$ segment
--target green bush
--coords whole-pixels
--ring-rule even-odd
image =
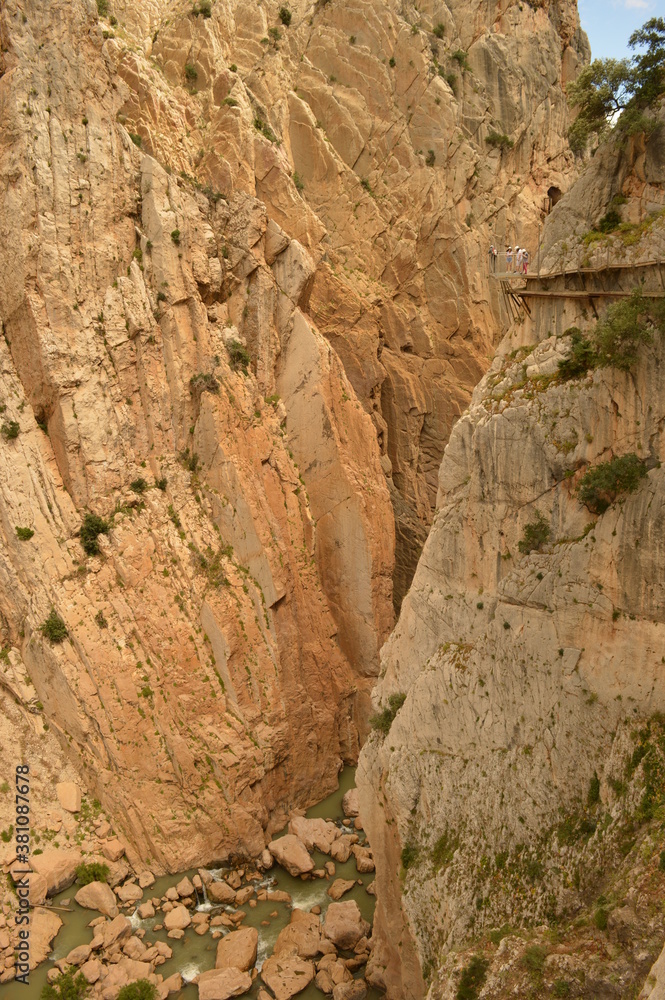
[[[637,360],[639,348],[644,344],[650,343],[655,329],[662,333],[665,328],[665,303],[645,300],[640,289],[635,289],[630,297],[611,305],[596,326],[593,336],[598,356],[598,367],[609,366],[625,371],[629,370]]]
[[[558,979],[553,982],[552,991],[554,997],[561,998],[570,997],[571,984],[568,980]]]
[[[431,167],[434,166],[435,160],[436,158],[434,150],[430,149],[427,154],[425,162],[427,166]]]
[[[96,881],[106,883],[109,875],[109,867],[104,863],[94,862],[82,863],[75,868],[77,883],[83,886]]]
[[[506,149],[512,148],[514,145],[514,141],[508,135],[496,132],[495,130],[489,130],[485,140],[487,144],[495,148]]]
[[[597,354],[594,346],[578,327],[571,327],[564,332],[564,336],[571,335],[571,350],[569,356],[558,363],[558,373],[562,381],[582,377],[590,370],[597,366]]]
[[[445,25],[440,22],[435,25],[433,29],[433,33],[437,39],[441,39],[445,36]]]
[[[532,973],[540,974],[543,971],[547,954],[547,950],[543,947],[539,945],[532,945],[527,948],[523,957],[524,966]]]
[[[12,420],[8,422],[3,423],[0,432],[6,440],[14,440],[19,436],[20,430],[20,426],[18,422]]]
[[[16,526],[15,530],[16,530],[17,537],[21,540],[30,540],[34,534],[34,530],[30,528],[26,527],[22,527]]]
[[[97,4],[98,16],[102,17],[106,17],[108,13],[108,0],[97,0]]]
[[[198,6],[194,5],[191,13],[195,16],[202,16],[206,19],[211,17],[212,13],[211,0],[201,0]]]
[[[584,504],[594,513],[603,514],[620,495],[633,492],[638,488],[640,480],[648,474],[644,464],[634,452],[593,467],[588,470],[580,481],[578,488],[578,499]]]
[[[179,245],[180,239],[181,234],[179,229],[174,229],[171,233],[171,238],[174,244]]]
[[[145,978],[125,986],[118,992],[117,1000],[156,1000],[157,994],[157,988]]]
[[[600,930],[606,930],[608,921],[608,912],[606,908],[602,907],[598,907],[595,911],[593,919],[596,927]]]
[[[258,116],[254,120],[254,127],[267,139],[273,143],[277,143],[277,137],[269,125]]]
[[[95,514],[89,512],[85,515],[80,532],[80,538],[83,549],[89,555],[94,555],[99,553],[98,536],[109,532],[110,528],[109,522]]]
[[[64,621],[58,614],[53,607],[48,617],[40,627],[41,633],[53,644],[60,644],[68,635],[68,631]]]
[[[470,71],[470,67],[466,51],[459,49],[452,53],[452,59],[456,61],[460,66],[464,70]]]
[[[372,728],[386,735],[389,731],[395,716],[406,700],[406,694],[402,693],[394,693],[389,696],[388,705],[379,713],[372,715],[369,721]]]
[[[456,994],[456,1000],[477,1000],[481,989],[485,982],[489,962],[483,957],[475,954],[471,959],[469,963],[462,971]]]
[[[599,779],[596,771],[595,770],[592,779],[591,777],[587,798],[587,802],[589,806],[596,805],[600,800],[600,779]]]
[[[292,18],[292,14],[289,8],[285,6],[279,7],[279,17],[282,24],[287,27],[290,26]]]
[[[143,477],[139,477],[130,483],[130,489],[138,494],[142,494],[148,489],[148,483]]]
[[[304,189],[304,183],[302,179],[296,170],[293,174],[293,179],[296,189],[301,193]]]
[[[190,63],[186,63],[184,70],[186,79],[190,82],[196,81],[198,74],[195,66]]]
[[[142,137],[138,134],[129,132],[129,136],[132,141],[138,148],[142,148]]]
[[[412,842],[408,842],[403,848],[401,852],[401,861],[403,869],[406,871],[416,863],[419,855],[419,849],[417,845]]]
[[[241,370],[246,376],[248,373],[248,368],[251,361],[251,357],[246,347],[237,340],[234,339],[228,342],[227,346],[231,367],[235,371]]]
[[[542,547],[550,538],[550,528],[542,513],[538,512],[535,521],[529,523],[525,526],[522,539],[518,544],[519,551],[525,555],[535,550],[539,551]]]
[[[99,628],[103,629],[108,627],[108,623],[101,609],[100,609],[95,616],[95,621]]]
[[[82,973],[72,969],[60,976],[53,984],[46,984],[41,991],[41,1000],[82,1000],[89,995],[89,985]]]
[[[432,862],[437,871],[450,864],[459,845],[459,839],[446,830],[437,840],[433,846],[431,854]]]
[[[621,217],[615,208],[611,208],[600,220],[597,228],[600,233],[609,233],[615,230],[621,223]]]
[[[167,477],[160,477],[155,480],[155,487],[161,491],[165,493],[167,486]]]
[[[189,384],[190,394],[200,397],[205,391],[215,394],[219,394],[219,383],[214,374],[210,373],[199,373],[191,378]]]

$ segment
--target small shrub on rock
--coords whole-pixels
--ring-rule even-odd
[[[40,628],[41,633],[53,644],[61,644],[68,635],[68,631],[64,621],[53,608],[48,617],[42,624]]]
[[[550,534],[550,527],[540,512],[538,512],[535,521],[529,523],[525,526],[522,540],[518,544],[519,551],[525,555],[535,550],[539,551],[545,543],[549,540]]]
[[[103,613],[100,609],[95,616],[95,621],[99,628],[104,629],[108,627],[108,623]]]
[[[83,549],[89,555],[94,555],[99,553],[98,535],[109,533],[110,527],[109,522],[95,514],[89,512],[85,515],[80,532],[80,538]]]
[[[418,845],[412,842],[408,842],[403,848],[401,852],[401,861],[404,871],[406,871],[416,863],[419,855],[419,850]]]
[[[384,708],[381,712],[373,715],[369,720],[372,728],[386,735],[389,731],[395,716],[406,700],[406,694],[400,692],[391,694],[388,700],[388,706]]]
[[[569,356],[558,363],[558,374],[563,381],[582,377],[590,370],[597,366],[597,354],[593,344],[582,332],[578,327],[571,327],[564,332],[564,336],[571,336],[571,350]]]
[[[629,298],[620,301],[610,306],[595,328],[594,337],[599,367],[610,366],[624,371],[628,370],[637,362],[639,347],[652,341],[654,331],[665,332],[665,305],[644,299],[640,289],[635,289]]]
[[[130,483],[130,489],[138,494],[142,494],[146,491],[148,487],[148,483],[143,477],[139,477]]]
[[[171,233],[171,238],[174,244],[179,245],[180,239],[181,234],[179,229],[174,229]]]
[[[30,528],[26,527],[22,527],[16,526],[16,533],[19,540],[30,540],[34,534],[34,530]]]
[[[191,378],[189,384],[191,394],[200,398],[201,394],[206,391],[215,394],[219,394],[219,382],[212,373],[199,373]]]
[[[104,863],[94,862],[82,863],[75,868],[77,883],[83,886],[91,883],[95,881],[107,883],[109,874],[109,867]]]
[[[490,130],[487,135],[485,140],[487,145],[494,147],[492,148],[508,149],[514,147],[514,142],[508,135],[496,132],[495,130]]]
[[[466,51],[459,49],[452,53],[452,57],[460,66],[464,70],[470,71],[471,68],[469,63]]]
[[[248,368],[251,361],[251,357],[246,347],[237,340],[233,339],[227,345],[227,349],[229,356],[231,366],[234,371],[241,370],[246,376],[248,373]]]
[[[289,27],[291,23],[292,17],[292,13],[288,7],[283,6],[279,8],[279,17],[281,22],[285,27]]]
[[[81,1000],[88,996],[90,987],[82,973],[71,969],[58,977],[54,983],[45,985],[40,993],[41,1000]]]
[[[195,66],[189,63],[187,63],[184,70],[186,79],[192,84],[198,78],[198,73]]]
[[[634,492],[638,487],[641,479],[647,475],[647,470],[644,464],[635,453],[630,453],[593,467],[588,470],[579,482],[578,497],[581,503],[585,504],[593,513],[602,514],[623,494]]]
[[[480,992],[485,982],[489,963],[486,959],[478,955],[474,955],[467,966],[463,969],[455,996],[457,1000],[477,1000]]]
[[[97,4],[98,16],[102,17],[106,17],[108,13],[108,0],[97,0]]]
[[[20,426],[18,422],[12,420],[8,422],[3,423],[0,431],[6,440],[14,440],[19,436],[20,430]]]
[[[524,966],[532,973],[539,974],[543,971],[547,954],[546,949],[538,945],[532,945],[527,948],[523,957]]]
[[[445,25],[440,22],[435,25],[433,29],[433,33],[437,39],[441,39],[445,36]]]
[[[157,994],[157,990],[155,986],[146,979],[140,979],[133,983],[127,984],[119,991],[117,1000],[156,1000]]]

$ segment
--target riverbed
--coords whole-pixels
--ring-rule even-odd
[[[203,935],[197,935],[191,926],[180,941],[168,938],[165,930],[154,931],[154,926],[163,922],[164,914],[160,912],[150,919],[141,920],[135,912],[140,904],[154,897],[162,897],[186,875],[192,878],[196,870],[156,878],[155,884],[147,888],[132,911],[123,910],[135,928],[145,930],[144,942],[149,945],[158,940],[164,941],[173,951],[173,956],[156,970],[165,979],[178,971],[186,983],[177,995],[185,1000],[197,1000],[198,988],[190,981],[198,974],[214,967],[218,941],[212,937],[210,929]],[[330,900],[327,891],[333,880],[318,878],[304,881],[293,877],[276,864],[252,883],[257,887],[286,891],[292,898],[292,905],[271,901],[257,901],[257,907],[241,906],[246,915],[241,925],[255,927],[259,935],[257,969],[271,953],[279,932],[289,923],[292,908],[307,910],[319,905],[323,919]],[[28,991],[11,982],[0,987],[0,1000],[38,1000],[54,962],[66,956],[75,946],[92,942],[93,930],[88,925],[99,913],[78,906],[73,898],[79,886],[74,885],[52,898],[53,905],[62,905],[62,900],[68,900],[71,912],[57,911],[63,922],[48,960],[30,973],[30,983]],[[352,879],[357,883],[342,899],[355,899],[364,919],[372,923],[375,898],[365,891],[374,878],[374,873],[358,874],[353,854],[346,863],[335,863],[335,878]],[[339,789],[306,812],[307,817],[330,819],[341,826],[343,818],[341,802],[344,793],[355,784],[355,768],[348,767],[341,771]],[[234,908],[213,906],[200,894],[197,909],[217,913],[234,912]],[[312,983],[298,995],[303,1000],[322,1000],[324,995]],[[313,857],[316,867],[321,869],[330,857],[315,851]],[[262,984],[258,976],[246,996],[255,999]],[[211,869],[212,876],[226,877],[233,869]],[[368,1000],[376,1000],[377,994],[369,990]],[[359,830],[361,843],[365,835]],[[285,828],[277,837],[287,833]]]

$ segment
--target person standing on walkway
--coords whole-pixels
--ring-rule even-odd
[[[491,244],[488,251],[489,259],[489,267],[491,272],[494,272],[496,269],[496,250],[493,244]]]
[[[523,252],[523,273],[526,277],[527,273],[529,260],[529,255],[528,250],[524,249]]]
[[[512,246],[508,246],[506,250],[506,271],[511,273],[512,269],[512,265],[513,257]]]
[[[518,247],[516,247],[516,271],[518,274],[522,272],[523,250]]]

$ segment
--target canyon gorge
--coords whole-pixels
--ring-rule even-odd
[[[33,866],[29,882],[45,958],[57,929],[45,900],[72,885],[76,861],[106,865],[103,968],[89,996],[115,1000],[125,983],[109,969],[146,953],[116,911],[149,905],[168,914],[204,905],[268,905],[273,858],[306,886],[356,880],[363,901],[342,903],[356,936],[331,930],[335,910],[306,916],[297,901],[280,936],[292,969],[271,976],[267,957],[259,1000],[284,1000],[302,990],[359,1000],[367,987],[396,998],[456,999],[472,962],[482,965],[482,997],[662,997],[665,938],[663,600],[663,348],[655,333],[623,369],[605,362],[563,378],[561,367],[614,303],[665,291],[665,135],[662,106],[625,141],[605,141],[590,159],[572,154],[566,88],[591,58],[574,1],[340,0],[253,5],[240,0],[5,0],[0,9],[0,322],[0,634],[2,891],[0,995],[17,996],[12,936],[16,765],[29,764]],[[587,470],[627,454],[640,465],[637,489],[595,513],[579,499]],[[489,244],[527,246],[542,296],[518,300],[490,273]],[[335,790],[344,765],[357,766],[358,793],[338,816],[302,817]],[[217,988],[227,997],[258,989],[254,958]],[[598,274],[611,298],[585,298],[582,272]],[[231,912],[196,927],[241,934]],[[365,896],[375,864],[376,913],[371,933]],[[156,944],[148,976],[166,998],[154,960],[164,956]],[[538,544],[523,543],[541,525]]]

